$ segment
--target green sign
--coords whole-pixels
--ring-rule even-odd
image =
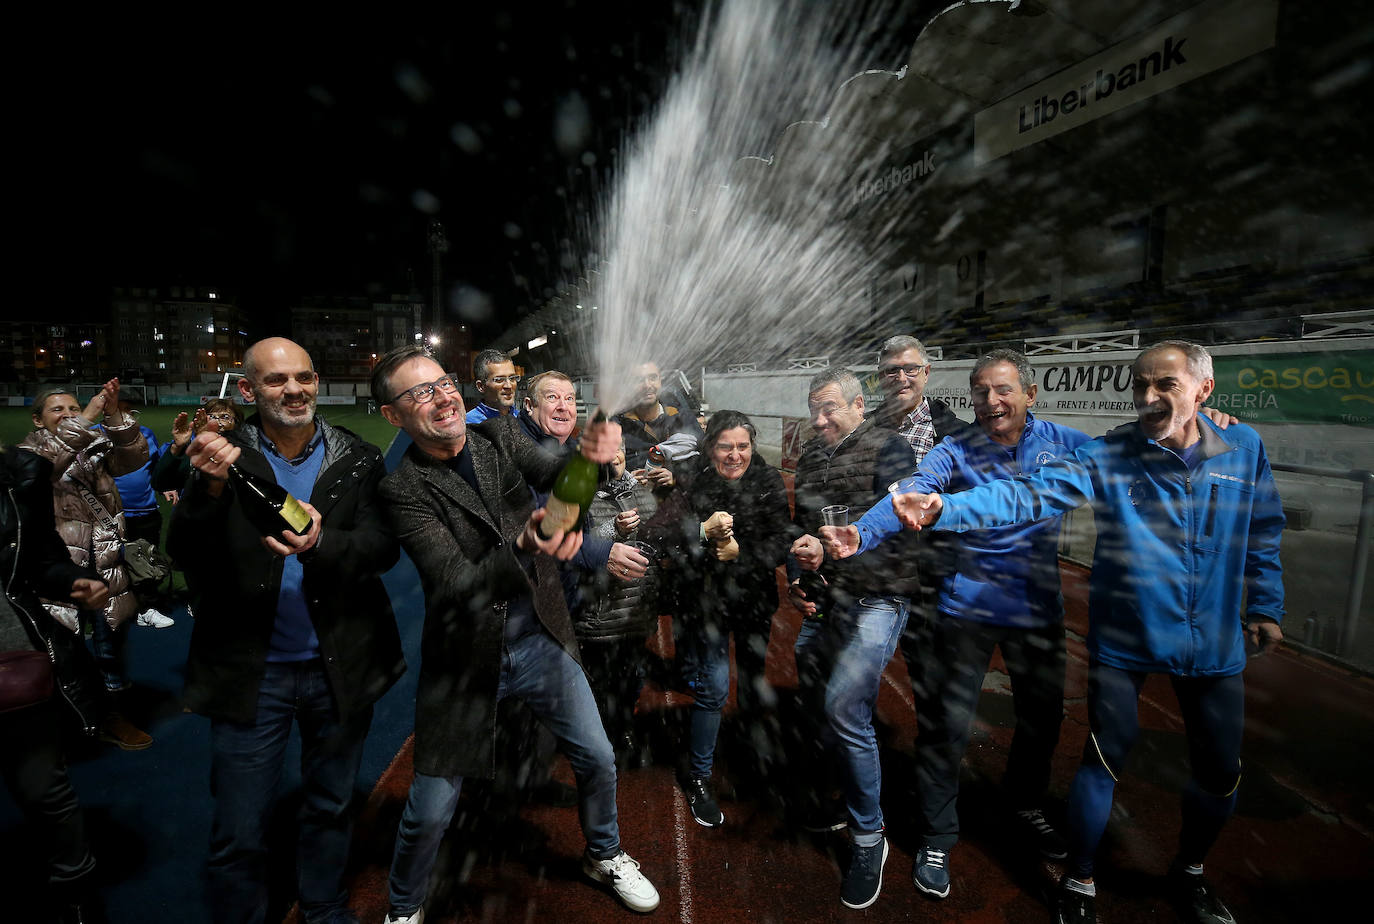
[[[1343,423],[1360,426],[1374,426],[1374,351],[1332,351],[1328,352],[1214,356],[1215,390],[1209,404],[1228,411],[1245,422],[1310,422]]]

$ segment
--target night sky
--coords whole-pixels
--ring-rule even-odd
[[[53,21],[14,37],[11,139],[25,166],[10,175],[28,210],[25,254],[10,292],[12,318],[45,317],[57,296],[67,317],[107,320],[112,286],[212,285],[230,293],[249,313],[254,336],[288,333],[287,307],[309,294],[385,296],[415,287],[427,300],[431,278],[426,231],[431,217],[443,222],[451,244],[444,267],[449,320],[461,305],[480,343],[577,276],[584,247],[571,233],[598,190],[605,188],[625,133],[651,109],[679,57],[683,36],[693,36],[706,0],[510,0],[483,10],[460,6],[402,24],[331,17],[308,24],[281,16],[235,14],[199,22],[94,14]],[[884,66],[900,66],[923,21],[941,2],[899,0],[917,13],[894,31]],[[473,315],[466,306],[490,304],[487,315]]]
[[[450,297],[464,285],[489,297],[494,316],[473,319],[479,335],[496,332],[570,274],[559,267],[574,212],[604,180],[626,127],[652,104],[670,68],[672,42],[695,3],[517,2],[403,26],[332,22],[307,29],[255,21],[176,29],[168,24],[95,23],[79,38],[27,49],[21,119],[49,142],[33,152],[36,263],[28,285],[33,296],[60,288],[74,317],[103,318],[112,285],[212,284],[236,295],[263,334],[286,333],[284,308],[304,294],[383,295],[408,289],[408,269],[425,297],[431,284],[425,233],[431,216],[443,221],[452,246],[444,264]]]

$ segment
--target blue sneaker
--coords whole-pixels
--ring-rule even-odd
[[[946,866],[947,858],[947,851],[935,848],[925,843],[917,853],[913,868],[913,882],[920,891],[932,897],[941,899],[949,895],[950,889],[950,876]]]
[[[877,899],[881,891],[883,868],[889,852],[888,844],[885,837],[877,844],[866,847],[856,845],[853,849],[853,855],[842,885],[841,901],[845,906],[854,909],[863,909],[872,905]]]

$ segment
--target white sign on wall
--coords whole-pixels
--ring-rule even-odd
[[[1226,3],[1204,3],[1167,20],[1153,30],[1123,42],[1007,98],[975,115],[974,163],[978,166],[1179,86],[1273,46],[1276,39],[1278,0],[1246,0]]]

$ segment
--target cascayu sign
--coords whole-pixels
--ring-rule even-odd
[[[1279,422],[1319,422],[1374,426],[1374,352],[1334,351],[1315,353],[1260,354],[1247,356],[1214,356],[1216,387],[1210,403],[1246,421]]]

